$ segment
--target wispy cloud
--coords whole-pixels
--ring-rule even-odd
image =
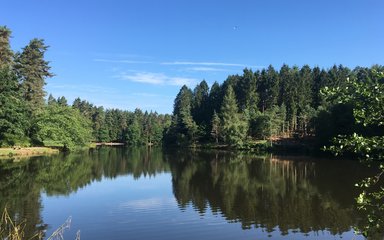
[[[148,64],[153,63],[149,61],[145,61],[129,60],[121,60],[107,59],[103,59],[99,58],[97,59],[93,59],[94,62],[100,62],[113,63],[117,63],[134,64]]]
[[[255,68],[265,68],[265,66],[257,65],[252,65],[241,63],[237,63],[215,62],[208,62],[200,61],[202,62],[186,61],[171,61],[167,62],[147,61],[136,60],[120,59],[114,59],[98,58],[94,58],[96,59],[92,59],[92,61],[97,62],[112,63],[133,64],[149,64],[168,65],[172,65],[197,66],[189,69],[195,71],[228,71],[228,69],[212,68],[215,67],[239,67],[246,68],[244,67]],[[202,67],[197,67],[199,66],[204,66]]]
[[[173,99],[175,97],[173,96],[169,96],[165,95],[157,94],[142,92],[134,92],[136,93],[132,93],[132,95],[137,96],[144,97],[155,98],[159,97],[164,98],[169,98]]]
[[[233,67],[241,67],[260,68],[265,68],[265,66],[261,66],[245,64],[241,63],[233,63],[215,62],[201,62],[183,61],[175,61],[173,62],[163,62],[160,64],[165,65],[178,65],[205,66],[214,66]]]
[[[186,70],[190,71],[194,71],[211,72],[218,72],[228,71],[230,70],[221,68],[207,67],[189,67],[191,68],[186,68]]]
[[[163,62],[160,64],[167,65],[194,65],[199,66],[197,65],[206,66],[236,66],[241,67],[239,66],[244,66],[244,64],[231,63],[213,62],[199,62],[181,61],[175,61],[173,62]]]
[[[120,74],[119,78],[135,82],[152,84],[157,85],[167,85],[180,86],[185,85],[190,86],[194,85],[198,82],[196,79],[192,78],[178,77],[174,77],[168,76],[162,73],[140,72],[132,74],[130,74],[124,73]]]

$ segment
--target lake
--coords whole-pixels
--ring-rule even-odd
[[[65,230],[64,239],[75,239],[79,229],[82,239],[267,239],[365,239],[354,233],[353,226],[357,225],[361,217],[355,209],[355,199],[359,191],[353,184],[372,173],[358,162],[329,159],[318,159],[301,156],[278,156],[270,155],[260,156],[239,152],[178,150],[168,151],[157,149],[133,149],[121,147],[103,147],[84,152],[51,156],[37,157],[19,161],[0,160],[0,206],[2,211],[6,205],[11,216],[19,220],[26,219],[26,240],[38,231],[44,231],[47,238],[71,216],[71,227]]]

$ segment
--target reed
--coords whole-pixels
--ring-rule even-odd
[[[22,220],[22,221],[18,223],[12,219],[8,212],[6,206],[1,216],[0,223],[0,240],[25,240],[25,235],[24,230],[26,226],[26,220]],[[69,229],[72,221],[72,217],[69,217],[60,227],[55,230],[51,236],[46,239],[49,240],[59,240],[57,239],[64,240],[64,230]],[[43,240],[43,233],[44,232],[40,231],[27,240]],[[76,234],[76,240],[80,240],[80,229]]]
[[[0,239],[17,240],[22,240],[24,237],[24,229],[26,225],[26,221],[21,221],[20,223],[16,223],[16,222],[12,220],[7,210],[7,208],[5,208],[1,216],[0,225]]]

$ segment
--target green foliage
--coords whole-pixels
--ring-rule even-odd
[[[9,29],[5,26],[0,26],[0,69],[6,68],[4,69],[10,70],[13,64],[13,57],[14,55],[11,49],[9,40],[11,36],[11,30]]]
[[[52,77],[53,75],[50,71],[50,67],[48,62],[44,60],[44,55],[48,47],[45,43],[43,39],[33,39],[23,50],[21,53],[17,53],[15,59],[15,68],[21,83],[22,94],[27,104],[28,108],[33,113],[37,113],[38,110],[42,109],[44,105],[44,101],[45,91],[44,92],[45,79],[48,77]]]
[[[192,116],[191,110],[192,106],[192,100],[193,96],[192,92],[188,87],[184,85],[181,89],[176,97],[174,104],[174,108],[172,124],[170,133],[173,135],[173,139],[174,143],[178,144],[182,144],[182,145],[194,142],[197,137],[198,127]]]
[[[26,115],[26,108],[20,94],[19,87],[16,76],[10,71],[6,68],[0,69],[0,128],[0,146],[11,146],[18,145],[25,146],[29,145],[29,140],[26,134],[28,123]]]
[[[370,81],[364,81],[353,79],[347,79],[345,87],[325,88],[324,91],[327,97],[336,102],[351,105],[353,109],[353,115],[357,124],[362,125],[358,132],[348,135],[340,135],[334,139],[334,145],[328,148],[336,154],[353,153],[359,157],[362,161],[369,163],[373,161],[384,161],[384,125],[383,121],[384,111],[384,81],[384,73],[373,70],[375,78]],[[361,181],[357,186],[361,188],[362,192],[357,199],[358,208],[366,214],[365,222],[359,229],[366,237],[373,237],[379,232],[383,232],[384,224],[384,189],[381,177],[384,173],[384,166],[380,165],[378,174],[373,177],[369,177]]]
[[[63,147],[66,149],[73,149],[88,145],[92,139],[91,134],[91,123],[86,119],[76,110],[70,107],[55,105],[50,105],[45,107],[41,113],[37,115],[35,125],[37,130],[34,138],[42,143],[46,146],[58,146]]]
[[[310,141],[322,145],[328,144],[332,138],[340,134],[347,135],[352,133],[360,128],[359,123],[354,121],[353,108],[351,104],[341,103],[325,97],[321,92],[324,87],[339,89],[347,86],[346,77],[357,79],[362,82],[377,82],[372,71],[384,70],[381,66],[374,66],[369,69],[357,67],[352,71],[341,65],[328,69],[310,68],[307,64],[300,68],[296,66],[290,67],[284,64],[278,72],[272,66],[255,72],[245,68],[242,75],[230,75],[221,85],[216,82],[209,89],[205,80],[197,85],[193,92],[185,86],[180,91],[175,101],[172,127],[167,133],[166,142],[190,144],[197,140],[202,142],[217,141],[216,137],[212,137],[212,122],[215,111],[222,118],[223,114],[222,109],[224,98],[228,88],[233,88],[237,110],[232,112],[235,123],[237,118],[245,121],[249,127],[249,132],[241,139],[253,138],[254,140],[275,137],[279,138],[293,137],[311,139],[315,137],[317,141]],[[366,102],[354,109],[364,109],[363,106],[375,104],[375,102]],[[225,143],[229,143],[226,139],[223,129],[221,129],[221,136]],[[375,132],[376,128],[370,126],[369,132]],[[381,94],[376,101],[380,102]],[[365,94],[370,94],[369,88]],[[380,119],[380,114],[375,117]]]
[[[243,145],[243,144],[246,139],[248,129],[248,125],[246,120],[238,113],[238,109],[236,101],[236,97],[234,92],[231,86],[228,86],[226,93],[224,96],[222,105],[221,109],[222,131],[223,137],[225,142],[235,146],[239,146]]]
[[[139,122],[139,120],[134,116],[129,125],[127,129],[126,136],[126,142],[130,144],[131,145],[140,145],[141,143],[141,130]]]
[[[57,100],[57,104],[58,104],[62,106],[68,106],[68,104],[66,99],[63,95],[61,98],[60,96]]]
[[[219,139],[221,136],[221,121],[218,114],[217,114],[215,110],[212,118],[211,127],[211,136],[215,139],[216,145],[217,143],[218,145]]]
[[[196,86],[193,92],[192,107],[191,111],[193,118],[198,125],[207,125],[209,120],[209,116],[208,112],[209,108],[208,102],[209,92],[209,88],[207,82],[203,80],[201,83]]]
[[[279,96],[279,84],[280,80],[279,78],[278,71],[277,73],[271,64],[266,71],[264,68],[261,72],[260,78],[258,86],[258,93],[259,91],[261,97],[260,102],[260,107],[261,111],[263,111],[277,105],[277,101]]]
[[[286,114],[285,105],[280,106],[282,107],[274,106],[266,111],[261,113],[259,112],[250,122],[250,135],[258,139],[265,139],[269,138],[273,136],[278,136],[283,134],[285,122]]]

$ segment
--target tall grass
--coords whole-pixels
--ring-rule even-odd
[[[25,239],[24,236],[25,238],[24,230],[26,225],[26,221],[24,220],[18,223],[15,221],[13,221],[9,214],[7,210],[7,208],[5,208],[1,216],[0,225],[0,239],[15,240],[20,240]],[[43,233],[39,232],[29,239],[42,239],[42,234]]]
[[[11,218],[6,207],[1,215],[0,224],[0,240],[25,240],[25,235],[24,230],[26,226],[26,220],[22,220],[22,221],[18,223]],[[70,228],[71,223],[72,219],[70,216],[60,227],[56,229],[53,233],[47,240],[64,240],[64,231]],[[40,231],[27,240],[43,240],[43,231]],[[80,229],[76,235],[76,240],[80,240]]]

